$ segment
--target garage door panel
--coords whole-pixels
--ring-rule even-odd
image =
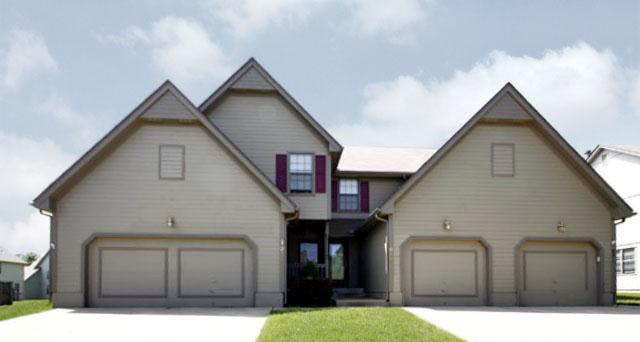
[[[412,293],[415,296],[478,296],[477,271],[477,252],[465,250],[413,250],[413,270]]]
[[[531,241],[522,245],[518,253],[519,263],[518,271],[519,275],[519,300],[521,305],[528,306],[556,306],[597,305],[597,278],[596,253],[595,249],[590,243],[582,242],[543,241]]]
[[[530,251],[524,253],[524,264],[525,270],[524,289],[536,291],[542,290],[561,291],[584,291],[589,289],[588,281],[587,258],[587,252],[571,251]]]
[[[179,268],[178,273],[179,281],[178,285],[180,297],[229,297],[233,296],[240,297],[244,296],[244,269],[245,257],[243,249],[178,249]]]
[[[487,282],[486,269],[487,252],[483,245],[477,241],[469,240],[412,240],[403,249],[402,277],[404,301],[405,305],[486,305]]]
[[[98,273],[99,281],[98,296],[103,297],[167,297],[167,284],[168,250],[161,248],[99,248]]]

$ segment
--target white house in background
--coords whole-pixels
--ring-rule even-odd
[[[624,145],[598,145],[587,160],[616,191],[636,212],[640,211],[640,146]],[[637,215],[628,218],[621,224],[617,224],[616,235],[617,250],[616,255],[617,287],[618,291],[640,291],[640,276],[636,267],[636,262],[640,249],[640,219]]]
[[[49,250],[37,260],[25,268],[24,279],[24,299],[44,299],[48,298],[50,292],[49,283],[50,276],[49,272],[50,268]]]
[[[14,299],[23,299],[24,277],[24,269],[27,264],[17,256],[0,250],[0,282],[8,282],[12,283],[12,288],[14,291]]]

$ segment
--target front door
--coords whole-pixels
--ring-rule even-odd
[[[342,242],[334,242],[329,244],[329,250],[330,276],[332,280],[334,287],[346,287],[347,281],[348,270],[347,269],[347,244]]]

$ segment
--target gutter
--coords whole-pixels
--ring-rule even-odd
[[[385,278],[386,284],[386,299],[388,303],[390,300],[390,267],[389,238],[390,234],[389,223],[388,219],[385,219],[380,216],[380,208],[376,208],[373,213],[372,217],[377,221],[385,223],[386,230],[385,241],[384,246],[385,244],[385,268],[386,280]]]

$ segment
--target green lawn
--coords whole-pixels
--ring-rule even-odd
[[[622,305],[640,305],[640,293],[623,293],[619,292],[618,294],[617,292],[617,304]]]
[[[293,341],[297,342],[316,341],[329,341],[333,342],[350,341],[374,342],[379,341],[408,341],[412,342],[433,341],[462,341],[462,340],[424,321],[410,313],[400,308],[323,308],[319,309],[298,309],[272,312],[261,332],[258,342],[282,342]]]
[[[0,306],[0,321],[27,315],[44,311],[51,309],[51,305],[48,300],[23,300],[19,301],[14,301],[12,305]]]

